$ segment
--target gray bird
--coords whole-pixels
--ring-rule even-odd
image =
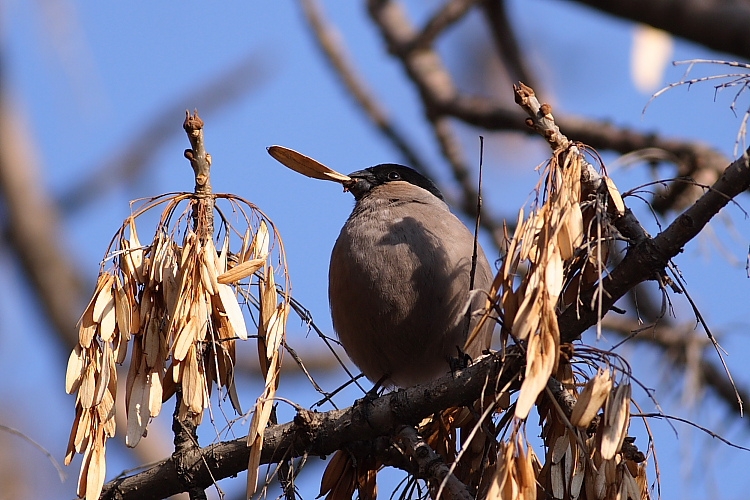
[[[456,358],[478,316],[474,315],[468,325],[467,310],[477,311],[484,306],[485,294],[469,292],[474,238],[472,234],[449,209],[435,184],[411,168],[394,164],[382,164],[349,174],[353,181],[345,187],[354,195],[356,203],[333,248],[329,271],[329,298],[334,328],[349,357],[371,381],[391,386],[407,387],[432,380],[449,372],[451,358]],[[479,247],[473,290],[489,290],[494,275],[483,252]],[[489,347],[494,321],[488,321],[482,332],[465,352],[474,359]]]

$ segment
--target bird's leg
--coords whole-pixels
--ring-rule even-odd
[[[383,389],[385,382],[388,380],[389,376],[388,374],[382,376],[366,394],[360,399],[355,402],[355,404],[361,403],[370,403],[379,397],[379,392]]]
[[[457,357],[449,357],[448,362],[452,374],[469,366],[472,360],[471,356],[466,353],[458,346],[456,346],[457,352]]]

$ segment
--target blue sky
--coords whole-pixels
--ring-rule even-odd
[[[207,148],[213,157],[212,179],[215,192],[233,192],[257,204],[277,225],[285,242],[294,296],[308,308],[324,331],[330,332],[326,288],[328,258],[336,237],[354,202],[334,184],[306,179],[282,167],[266,154],[265,147],[276,143],[294,148],[344,173],[383,162],[402,161],[397,152],[367,122],[329,69],[313,43],[297,2],[69,2],[56,2],[5,2],[2,6],[3,69],[14,108],[24,116],[50,194],[61,198],[93,171],[125,152],[153,117],[167,109],[198,109],[205,121]],[[684,139],[699,139],[731,157],[739,121],[728,108],[733,93],[714,94],[710,86],[674,89],[642,112],[649,96],[634,89],[628,64],[635,26],[592,12],[567,1],[508,1],[529,64],[542,86],[536,91],[559,112],[591,117]],[[32,436],[62,461],[75,401],[62,390],[67,353],[53,337],[7,248],[0,246],[0,326],[0,398],[13,404],[0,405],[0,421]],[[728,362],[736,380],[749,384],[750,376],[741,355],[748,350],[746,309],[749,284],[744,268],[749,224],[740,209],[729,207],[711,233],[694,240],[677,259],[694,298],[729,353]],[[129,200],[170,191],[191,191],[192,174],[181,153],[188,145],[181,127],[184,116],[181,110],[173,117],[173,132],[147,164],[147,175],[105,192],[64,219],[64,240],[82,274],[93,282],[106,245],[129,210]],[[364,79],[411,141],[446,179],[448,174],[402,69],[389,57],[361,2],[327,2],[324,6]],[[750,457],[676,423],[679,438],[663,423],[653,422],[660,462],[663,498],[743,498],[750,484],[744,471]],[[484,185],[489,208],[513,219],[537,182],[535,166],[547,158],[546,146],[526,136],[493,134],[458,126],[470,164],[478,163],[478,134],[487,136]],[[683,380],[649,350],[627,346],[622,353],[632,356],[635,374],[654,389],[666,412],[690,418],[741,444],[749,443],[746,423],[740,423],[709,395],[686,409]],[[24,498],[73,498],[80,458],[67,470],[69,477],[63,485],[40,454],[15,437],[0,435],[0,442],[17,450],[20,463],[35,463]],[[249,90],[213,112],[187,96],[248,56],[255,64]],[[464,70],[470,52],[487,36],[480,18],[473,14],[438,45],[452,71]],[[299,378],[292,377],[279,389],[282,395],[304,405],[316,401],[316,394]],[[108,479],[139,462],[133,454],[109,443]],[[306,351],[320,351],[320,345],[294,317],[289,323],[290,343]],[[613,172],[621,191],[651,180],[642,167]],[[718,57],[702,47],[676,40],[672,59]],[[305,499],[317,496],[320,467],[312,464],[299,484]],[[411,15],[422,20],[439,2],[408,3]],[[646,206],[629,200],[651,233],[658,232]],[[694,321],[684,298],[674,297],[679,321]],[[667,67],[663,83],[680,79],[683,69]],[[243,479],[222,482],[226,492],[241,491]],[[151,425],[154,433],[170,425],[167,412]],[[322,378],[330,390],[344,378],[339,373]],[[200,439],[206,445],[216,433],[206,424]],[[258,391],[251,384],[243,393],[246,407]],[[343,406],[357,395],[350,391],[337,400]],[[386,492],[389,478],[380,485]]]

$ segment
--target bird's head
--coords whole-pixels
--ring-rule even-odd
[[[344,184],[345,189],[351,192],[358,201],[367,195],[374,188],[388,183],[405,182],[419,187],[428,191],[442,201],[444,201],[443,195],[433,182],[412,168],[403,165],[395,164],[380,164],[366,169],[353,172],[348,175],[352,179]]]

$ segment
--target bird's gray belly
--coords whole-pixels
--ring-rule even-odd
[[[408,386],[430,380],[447,372],[449,356],[456,356],[466,337],[467,328],[462,309],[466,304],[470,267],[470,248],[454,244],[452,248],[441,242],[440,228],[428,228],[414,218],[407,216],[387,224],[374,220],[350,220],[340,234],[332,255],[329,293],[341,298],[331,303],[334,326],[348,354],[370,380],[376,381],[387,375],[393,385]]]

